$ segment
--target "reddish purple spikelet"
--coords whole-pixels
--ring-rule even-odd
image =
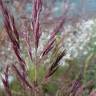
[[[46,48],[43,49],[42,56],[47,55],[52,48],[53,48],[55,39],[51,41],[50,41],[48,45],[44,47]]]
[[[19,43],[18,45],[19,39],[19,35],[16,28],[14,18],[10,13],[7,8],[3,3],[2,0],[0,0],[0,5],[4,18],[4,22],[5,28],[7,33],[10,38],[11,42],[13,42],[14,44],[14,41],[16,45],[19,47]]]
[[[8,64],[4,73],[4,76],[1,77],[2,79],[3,84],[7,95],[9,96],[13,96],[12,95],[11,91],[9,87],[8,75],[9,71],[9,67]]]
[[[57,23],[57,25],[53,30],[53,32],[51,32],[51,36],[49,40],[52,40],[56,35],[56,34],[60,32],[60,30],[63,26],[65,22],[65,17],[63,17],[60,21],[58,25]]]
[[[42,10],[42,0],[34,0],[34,2],[33,11],[32,18],[33,22],[32,20],[33,32],[34,37],[35,47],[37,50],[38,46],[38,45],[41,34],[40,29],[40,21],[39,23],[41,8]]]
[[[16,28],[14,18],[11,14],[10,16],[10,13],[6,7],[3,3],[2,0],[0,0],[0,4],[3,15],[4,19],[4,23],[6,31],[13,45],[15,45],[18,49],[19,47],[19,35]]]
[[[50,52],[54,45],[55,39],[56,34],[60,32],[60,30],[63,26],[63,25],[65,22],[65,18],[64,18],[60,20],[59,24],[55,27],[51,33],[50,39],[48,41],[44,49],[43,48],[42,56],[46,55]]]
[[[82,96],[82,95],[84,91],[84,85],[81,85],[78,89],[75,95],[76,96]]]
[[[19,34],[16,28],[16,26],[14,18],[10,13],[7,8],[3,3],[2,0],[0,0],[0,4],[3,15],[5,28],[8,35],[11,41],[12,45],[14,51],[16,56],[17,56],[18,60],[20,63],[20,65],[23,71],[24,70],[25,72],[25,62],[23,58],[21,56],[20,49],[19,38]]]
[[[55,37],[57,33],[59,33],[61,28],[61,29],[66,21],[66,15],[68,11],[68,8],[66,8],[66,10],[64,11],[64,14],[63,14],[64,16],[61,16],[60,22],[56,26],[51,33],[50,39],[48,41],[44,49],[43,49],[42,56],[43,56],[49,53],[49,51],[51,51],[51,49],[53,48],[53,44],[55,40]],[[49,48],[47,49],[47,48]],[[48,50],[50,50],[48,51]],[[45,53],[47,53],[45,54]]]
[[[78,78],[71,83],[69,90],[68,90],[70,95],[74,96],[78,96],[78,94],[77,93],[82,90],[82,84],[81,83],[82,75],[80,74]],[[81,95],[80,94],[80,96],[81,96]]]

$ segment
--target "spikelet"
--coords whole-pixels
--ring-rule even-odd
[[[9,66],[8,64],[5,70],[4,75],[5,76],[1,76],[2,81],[6,92],[8,96],[12,96],[12,93],[9,87],[9,80],[8,82],[9,76]]]
[[[52,64],[48,70],[48,72],[45,77],[47,79],[48,78],[55,73],[55,72],[58,68],[59,66],[58,65],[60,64],[58,64],[61,59],[62,59],[65,54],[65,50],[63,51],[58,55],[56,59]]]

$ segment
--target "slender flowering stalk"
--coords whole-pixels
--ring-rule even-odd
[[[56,26],[51,33],[51,35],[47,43],[42,52],[42,56],[43,56],[49,53],[53,47],[54,45],[54,41],[56,40],[55,37],[60,31],[60,30],[63,26],[66,21],[66,15],[68,11],[69,6],[67,6],[67,9],[66,7],[63,13],[64,16],[61,16],[61,18],[59,24],[56,25]]]
[[[55,40],[56,40],[55,37],[60,31],[60,30],[63,26],[66,21],[66,17],[68,17],[66,15],[68,11],[69,6],[67,6],[67,9],[66,7],[63,13],[64,16],[61,16],[61,18],[59,24],[56,25],[56,26],[51,33],[50,37],[47,43],[42,52],[42,55],[41,56],[47,55],[51,50],[53,48]]]
[[[25,39],[25,40],[27,47],[28,51],[27,49],[28,53],[28,54],[32,62],[32,49],[30,43],[30,39],[28,35],[29,35],[27,32]]]
[[[35,49],[35,63],[34,61],[35,73],[34,71],[35,75],[34,73],[35,77],[35,83],[37,82],[37,74],[38,76],[37,71],[37,58],[38,60],[37,56],[37,52],[39,41],[41,35],[40,28],[40,15],[42,8],[42,0],[33,0],[34,2],[33,4],[33,8],[32,13],[33,11],[32,16],[32,21],[33,33],[34,43],[35,47],[34,45]],[[37,94],[35,91],[35,96],[37,95]],[[35,84],[34,84],[34,85],[35,85]]]
[[[26,79],[24,75],[22,75],[20,71],[19,71],[15,65],[13,65],[13,67],[14,71],[15,71],[22,82],[22,83],[26,84],[26,86],[30,88],[31,89],[32,89],[32,85],[30,84],[29,83]]]

